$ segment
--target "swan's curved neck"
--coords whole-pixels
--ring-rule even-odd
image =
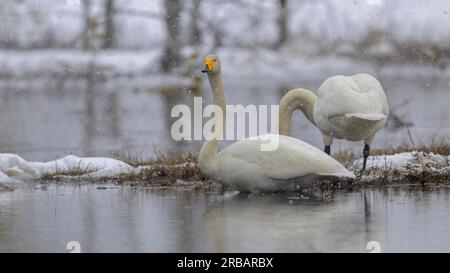
[[[308,119],[311,123],[315,124],[313,116],[314,109],[314,105],[317,99],[316,95],[310,91],[302,88],[298,88],[290,91],[284,95],[280,102],[279,107],[279,135],[289,135],[291,132],[291,118],[292,114],[296,109],[300,109]]]
[[[224,94],[223,82],[222,77],[220,73],[217,73],[208,75],[208,77],[213,94],[214,104],[218,106],[222,111],[222,116],[214,114],[214,131],[213,135],[209,139],[211,140],[206,140],[200,152],[199,157],[199,161],[200,167],[208,172],[213,172],[218,169],[219,161],[218,153],[219,145],[219,141],[223,136],[224,127],[226,114],[226,106]]]

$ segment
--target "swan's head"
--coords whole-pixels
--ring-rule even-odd
[[[214,55],[207,55],[204,60],[203,65],[204,63],[204,67],[201,72],[209,74],[209,75],[212,74],[220,73],[221,69],[220,61],[218,57]]]

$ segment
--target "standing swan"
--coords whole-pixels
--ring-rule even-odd
[[[310,186],[317,181],[339,177],[354,178],[353,174],[335,160],[318,149],[310,145],[292,137],[269,134],[246,139],[236,142],[219,153],[219,139],[222,138],[226,115],[214,115],[214,134],[204,144],[199,155],[199,167],[204,174],[214,180],[242,191],[293,191],[303,187]],[[208,55],[204,62],[205,68],[201,71],[207,74],[213,94],[214,103],[225,113],[226,106],[224,94],[220,60],[215,55]],[[271,151],[264,151],[260,148],[269,141],[278,143],[277,148]]]
[[[387,120],[389,110],[387,100],[383,89],[379,81],[375,78],[366,74],[359,74],[348,77],[344,76],[333,76],[324,81],[318,90],[317,96],[308,90],[299,88],[290,91],[280,100],[280,134],[286,135],[290,135],[290,120],[293,110],[300,109],[310,121],[321,130],[325,146],[324,151],[329,155],[333,138],[344,139],[352,141],[359,141],[364,140],[365,145],[363,151],[363,170],[365,170],[366,164],[370,151],[370,146],[374,138],[376,132],[384,126]],[[281,122],[281,120],[286,120],[286,122]]]

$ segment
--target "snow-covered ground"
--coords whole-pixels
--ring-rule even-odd
[[[421,0],[400,1],[382,0],[377,1],[367,0],[332,0],[328,1],[288,1],[289,16],[288,24],[292,37],[302,37],[320,42],[318,47],[326,47],[343,40],[355,43],[363,41],[372,30],[382,30],[397,42],[427,41],[438,44],[447,43],[450,39],[450,2],[446,0],[436,0],[432,2]],[[1,1],[0,6],[0,40],[12,42],[22,47],[29,47],[43,45],[49,41],[56,45],[73,45],[83,28],[83,7],[75,0],[36,0],[32,1]],[[224,45],[252,45],[271,44],[277,37],[276,21],[277,17],[277,1],[271,0],[221,1],[210,0],[201,2],[200,12],[202,20],[200,26],[203,33],[202,46],[210,46],[214,36],[210,29],[219,27]],[[166,38],[163,18],[164,14],[164,2],[160,0],[131,0],[129,1],[116,1],[116,13],[115,20],[117,36],[121,38],[116,41],[118,47],[139,48],[163,44]],[[180,16],[182,40],[186,40],[189,33],[191,1],[183,1],[184,7]],[[103,1],[91,1],[92,15],[100,24],[103,19]],[[138,11],[138,16],[128,11]],[[80,47],[80,41],[76,45]]]
[[[70,155],[57,160],[46,162],[29,162],[17,155],[13,154],[0,154],[0,183],[5,183],[9,184],[19,181],[30,181],[39,179],[45,176],[61,176],[69,181],[73,178],[81,179],[96,179],[113,178],[122,175],[131,174],[139,172],[147,166],[133,167],[124,162],[115,159],[98,157],[94,158],[82,158]],[[418,152],[414,151],[413,152],[403,153],[393,155],[373,156],[369,157],[367,164],[367,168],[362,177],[362,181],[371,182],[380,180],[385,178],[386,182],[399,181],[409,175],[431,174],[436,175],[450,175],[450,156],[444,156],[431,153]],[[350,169],[358,172],[361,168],[363,159],[359,159],[350,164]]]
[[[202,22],[203,41],[197,48],[199,55],[197,62],[205,55],[213,51],[221,56],[227,67],[235,67],[224,71],[224,75],[239,76],[255,75],[277,77],[314,73],[318,66],[342,67],[343,74],[354,66],[367,67],[366,71],[380,69],[369,61],[373,57],[391,56],[394,60],[409,47],[421,52],[425,50],[431,59],[441,54],[434,49],[447,50],[450,39],[450,1],[435,0],[432,5],[423,0],[405,1],[368,1],[364,0],[350,1],[335,0],[331,1],[289,1],[289,20],[290,37],[286,45],[275,51],[269,49],[277,37],[276,20],[276,0],[250,1],[202,1],[201,14],[207,22]],[[162,0],[147,1],[143,0],[117,1],[117,12],[115,20],[117,35],[116,50],[100,50],[96,53],[81,51],[78,40],[83,29],[82,8],[73,1],[41,0],[37,1],[6,1],[0,4],[0,49],[2,42],[14,42],[18,46],[5,48],[22,48],[18,50],[0,50],[0,77],[67,76],[87,73],[95,58],[95,72],[108,75],[148,73],[157,72],[166,37],[163,18],[164,5]],[[182,27],[181,40],[185,41],[189,32],[190,2],[187,1],[180,18]],[[213,49],[213,32],[207,27],[210,23],[220,25],[222,44],[219,51]],[[101,22],[103,1],[92,1],[93,15]],[[388,69],[405,74],[411,72],[411,65],[390,65]],[[366,62],[362,63],[335,56],[350,56],[359,50]],[[153,13],[159,16],[130,16],[125,12],[131,10]],[[44,44],[49,35],[53,39],[54,47],[50,49],[35,45]],[[191,51],[185,44],[184,51],[188,58]],[[420,56],[410,57],[417,63],[421,63]],[[421,66],[420,71],[439,70]],[[38,50],[27,50],[31,48],[42,48]]]
[[[366,170],[361,177],[361,181],[370,182],[378,181],[381,179],[387,182],[392,182],[401,181],[409,176],[414,179],[422,175],[426,181],[427,176],[441,176],[450,175],[450,156],[445,156],[437,154],[413,151],[391,155],[371,156],[368,160]],[[355,160],[350,168],[351,170],[361,170],[362,166],[362,159]]]
[[[119,160],[109,158],[95,157],[89,157],[81,158],[73,155],[69,155],[57,160],[46,162],[29,162],[17,155],[13,154],[0,154],[0,182],[5,183],[11,183],[17,181],[28,181],[38,179],[47,176],[61,175],[67,178],[76,177],[81,179],[86,178],[109,178],[117,176],[120,174],[130,173],[137,170],[137,169]]]

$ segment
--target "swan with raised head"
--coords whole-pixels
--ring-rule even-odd
[[[280,114],[280,119],[290,120],[288,122],[280,123],[280,134],[289,135],[291,130],[290,118],[294,110],[299,109],[304,113],[308,120],[318,127],[323,136],[324,148],[325,153],[330,154],[331,150],[331,145],[334,138],[355,141],[364,141],[363,158],[363,170],[365,170],[367,159],[370,153],[370,146],[377,131],[381,129],[386,123],[389,111],[385,93],[379,81],[371,75],[365,74],[358,74],[351,76],[334,76],[326,79],[318,89],[317,96],[309,90],[300,88],[289,91],[281,100],[279,108]]]
[[[269,191],[293,191],[313,185],[314,182],[339,178],[351,178],[355,176],[338,162],[320,150],[293,137],[270,134],[249,138],[236,142],[219,152],[219,141],[222,137],[226,118],[226,113],[221,116],[214,114],[214,121],[215,129],[212,136],[206,140],[199,154],[199,166],[202,172],[213,180],[239,190],[256,192]],[[224,94],[220,60],[215,55],[208,55],[205,59],[203,72],[207,74],[213,94],[214,103],[225,113],[226,106]],[[277,149],[265,151],[261,148],[268,140],[278,143]]]

